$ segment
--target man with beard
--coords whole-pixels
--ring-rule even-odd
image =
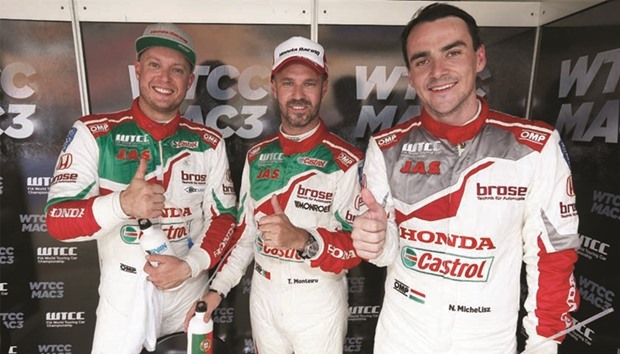
[[[358,168],[362,153],[329,131],[319,115],[320,104],[328,88],[328,72],[323,46],[301,37],[292,37],[275,48],[271,79],[272,95],[277,100],[281,120],[280,133],[248,149],[242,177],[236,236],[240,238],[212,282],[210,290],[203,298],[208,304],[207,319],[222,299],[240,280],[249,264],[255,260],[250,299],[250,312],[254,343],[258,353],[283,354],[342,353],[347,330],[348,312],[346,271],[361,262],[353,250],[350,232],[359,189]],[[191,307],[186,320],[195,313]]]
[[[181,331],[187,307],[194,301],[196,293],[205,292],[207,285],[207,270],[216,265],[230,241],[235,223],[236,198],[230,177],[224,141],[217,131],[192,122],[180,115],[179,109],[195,77],[193,73],[196,57],[191,38],[176,25],[163,23],[148,26],[135,43],[136,53],[135,69],[140,93],[129,109],[118,112],[85,116],[76,121],[68,135],[57,164],[46,207],[46,220],[49,234],[60,241],[71,242],[96,240],[100,259],[99,303],[92,352],[98,354],[141,353],[143,346],[153,351],[157,337]],[[139,243],[140,231],[137,220],[147,218],[161,228],[168,238],[176,256],[150,255],[147,262]]]

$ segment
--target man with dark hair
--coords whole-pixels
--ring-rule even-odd
[[[579,247],[578,222],[568,158],[558,132],[545,123],[513,117],[490,109],[485,99],[476,95],[476,76],[486,65],[485,46],[480,42],[476,21],[462,9],[446,4],[437,3],[422,8],[407,25],[402,35],[403,52],[409,72],[409,82],[424,105],[421,114],[404,123],[373,135],[369,142],[364,169],[362,197],[368,210],[355,219],[352,236],[357,255],[379,266],[387,266],[384,301],[375,336],[375,353],[516,353],[520,294],[521,265],[525,264],[527,287],[523,325],[527,334],[526,348],[529,353],[555,353],[563,336],[555,336],[573,324],[570,313],[578,308],[579,300],[573,273]]]
[[[196,294],[204,292],[207,286],[207,270],[215,266],[225,251],[234,229],[236,197],[230,176],[224,141],[217,131],[194,123],[180,115],[179,109],[193,80],[196,56],[190,36],[173,24],[161,23],[148,26],[135,43],[136,55],[135,67],[140,93],[129,109],[115,113],[88,115],[77,120],[67,137],[56,167],[46,206],[46,222],[50,236],[65,242],[96,240],[100,259],[99,303],[92,352],[99,354],[140,353],[143,347],[153,350],[158,337],[182,330],[187,307],[194,301]],[[145,252],[140,248],[138,219],[150,218],[166,235],[176,256],[150,255],[145,261]]]
[[[231,289],[238,284],[250,263],[254,260],[250,301],[250,311],[252,334],[257,353],[282,354],[342,354],[349,313],[346,271],[362,262],[353,250],[350,233],[353,216],[358,213],[356,199],[359,194],[358,167],[363,154],[354,147],[329,131],[319,114],[322,100],[328,89],[328,69],[324,49],[320,44],[302,37],[292,37],[275,47],[271,80],[272,93],[278,104],[281,124],[279,133],[250,148],[247,154],[241,182],[239,211],[236,235],[240,237],[211,284],[210,291],[202,297],[208,304],[207,319]],[[186,318],[186,323],[193,314],[193,307]]]

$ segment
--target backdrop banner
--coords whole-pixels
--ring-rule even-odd
[[[0,353],[46,353],[85,354],[91,350],[98,298],[99,268],[96,242],[60,243],[47,234],[43,212],[56,160],[72,123],[81,116],[76,59],[70,22],[0,20],[0,235],[0,310],[1,330]],[[617,305],[615,295],[620,289],[620,241],[615,230],[620,230],[620,153],[618,146],[620,111],[618,80],[620,76],[620,23],[599,27],[590,10],[572,16],[586,23],[579,26],[559,23],[542,27],[536,66],[532,66],[536,40],[536,28],[483,27],[482,36],[487,47],[488,67],[478,76],[478,94],[487,98],[492,108],[517,116],[543,120],[557,127],[565,141],[574,176],[582,244],[575,274],[581,297],[581,309],[574,315],[578,323]],[[218,129],[225,137],[233,180],[238,193],[245,154],[250,146],[278,132],[279,116],[271,95],[270,72],[273,48],[292,35],[310,36],[310,26],[180,24],[194,39],[198,61],[195,73],[197,77],[182,106],[182,113],[191,120]],[[317,37],[326,50],[329,67],[329,88],[321,109],[321,117],[332,131],[365,151],[369,135],[418,115],[421,107],[415,92],[409,85],[399,43],[401,26],[320,25]],[[127,108],[138,94],[138,84],[134,72],[134,40],[143,33],[145,23],[81,23],[90,113],[112,112]],[[364,262],[348,273],[350,316],[344,353],[372,353],[374,332],[383,299],[385,269]],[[233,353],[254,353],[248,307],[252,273],[251,268],[213,314],[216,335],[225,341]],[[617,333],[620,317],[615,312],[570,332],[559,353],[586,353],[619,354],[620,340]],[[596,9],[620,11],[612,2]],[[518,329],[519,351],[523,349],[523,331]],[[530,88],[532,92],[531,111],[527,112]]]

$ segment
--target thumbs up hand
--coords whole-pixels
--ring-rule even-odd
[[[368,189],[364,188],[361,192],[362,199],[368,210],[355,218],[351,235],[356,252],[361,258],[369,260],[375,259],[382,253],[385,242],[387,226],[387,215],[383,206],[377,202],[373,194]]]
[[[123,211],[128,215],[137,218],[154,218],[162,215],[165,199],[164,194],[165,190],[161,185],[154,183],[148,183],[145,178],[147,167],[147,163],[145,159],[140,159],[140,164],[132,180],[129,185],[120,195],[120,201]]]
[[[275,194],[271,198],[271,202],[274,212],[272,215],[267,215],[258,220],[258,228],[262,235],[262,238],[265,244],[272,247],[303,250],[310,234],[305,230],[294,226],[284,212]]]

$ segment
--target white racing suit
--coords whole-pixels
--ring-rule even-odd
[[[524,305],[527,315],[523,322],[528,338],[527,346],[532,345],[569,327],[572,320],[569,312],[577,310],[579,298],[572,273],[580,244],[577,231],[578,221],[568,157],[557,132],[545,123],[524,120],[489,110],[487,102],[480,98],[482,105],[481,115],[475,120],[462,127],[447,126],[432,119],[425,111],[418,117],[375,135],[370,139],[365,161],[363,181],[379,202],[384,202],[388,213],[388,230],[384,252],[371,262],[387,268],[385,296],[376,331],[374,353],[379,354],[408,353],[452,353],[457,354],[516,353],[516,335],[520,302],[520,268],[525,264],[527,292]],[[548,354],[557,351],[557,343],[552,341],[539,348]]]
[[[226,250],[234,229],[236,197],[230,176],[224,141],[216,131],[194,123],[178,115],[170,122],[164,125],[152,121],[140,111],[136,99],[129,110],[108,114],[86,116],[75,122],[68,135],[58,161],[52,181],[46,208],[47,231],[55,238],[67,242],[97,240],[100,269],[99,301],[92,353],[104,354],[139,353],[149,334],[146,328],[154,328],[155,333],[150,333],[150,345],[154,338],[182,330],[187,309],[207,289],[207,269],[215,266]],[[177,257],[186,260],[193,275],[177,289],[161,292],[146,282],[144,273],[145,255],[138,243],[140,231],[136,220],[125,215],[120,206],[120,192],[129,185],[138,167],[140,157],[148,160],[146,180],[151,183],[159,183],[164,186],[166,199],[163,217],[158,220],[167,236]]]
[[[254,268],[250,298],[250,311],[253,340],[258,353],[281,354],[321,354],[342,353],[347,330],[348,310],[348,296],[345,272],[362,261],[354,252],[350,233],[353,216],[359,213],[359,174],[358,167],[362,154],[356,149],[328,131],[323,122],[311,136],[300,142],[289,140],[280,134],[248,149],[242,177],[236,237],[240,237],[210,287],[225,295],[238,283],[254,258]],[[309,260],[302,260],[295,249],[281,249],[265,246],[257,228],[257,222],[262,216],[274,214],[271,199],[272,194],[277,194],[279,202],[287,216],[294,225],[306,229],[319,241],[319,252]]]

